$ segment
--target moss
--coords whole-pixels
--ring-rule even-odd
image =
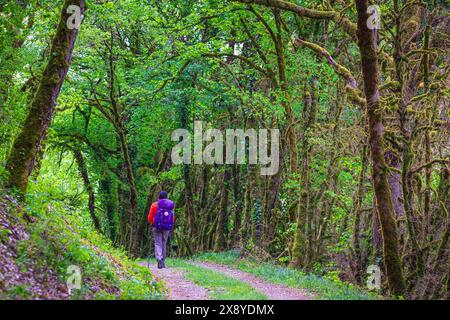
[[[66,25],[67,17],[67,6],[74,4],[79,6],[83,12],[85,5],[84,0],[66,0],[61,11],[61,17],[52,44],[50,58],[44,71],[36,94],[31,104],[31,107],[28,115],[19,134],[14,142],[13,147],[7,161],[6,167],[9,172],[9,178],[6,184],[7,188],[17,188],[22,194],[26,193],[29,176],[33,170],[35,165],[35,161],[40,149],[48,128],[51,122],[53,113],[59,93],[72,58],[72,52],[74,47],[74,43],[78,32],[76,29],[68,30]]]
[[[369,125],[369,135],[370,153],[372,165],[372,177],[376,202],[376,208],[381,226],[383,243],[384,263],[388,280],[389,288],[394,295],[402,295],[405,290],[405,285],[400,257],[398,250],[399,246],[397,235],[396,224],[394,218],[394,210],[389,185],[387,179],[387,173],[384,155],[383,139],[384,131],[382,115],[379,105],[379,71],[377,55],[373,42],[373,32],[367,28],[366,24],[368,17],[367,9],[368,5],[368,0],[355,0],[358,16],[358,44],[360,52],[364,83],[364,90],[367,102],[366,108]]]

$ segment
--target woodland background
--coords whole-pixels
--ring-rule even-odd
[[[6,192],[48,199],[85,212],[98,232],[109,238],[114,246],[125,248],[131,257],[146,257],[149,247],[148,209],[162,188],[176,201],[177,226],[173,237],[178,256],[239,248],[241,252],[321,275],[332,272],[345,281],[364,286],[368,265],[381,265],[383,272],[383,293],[415,299],[450,298],[449,237],[450,233],[449,108],[449,73],[450,23],[446,1],[392,0],[388,1],[342,0],[314,1],[250,0],[228,1],[206,0],[168,0],[74,1],[18,0],[0,2],[0,179]],[[275,176],[261,176],[256,165],[172,165],[170,155],[172,149],[171,132],[179,128],[192,129],[194,120],[206,121],[214,128],[277,128],[281,130],[280,170]],[[85,15],[79,31],[66,28],[68,5],[78,5]],[[381,10],[381,28],[375,31],[367,29],[367,6],[376,3]]]

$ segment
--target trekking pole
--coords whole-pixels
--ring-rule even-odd
[[[150,266],[150,262],[152,255],[152,232],[150,229],[149,242],[149,254],[147,267],[149,268]]]
[[[171,230],[169,234],[169,256],[172,260],[172,234],[173,230]]]

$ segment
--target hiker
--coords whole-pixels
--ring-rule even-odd
[[[167,241],[172,231],[175,220],[174,209],[174,201],[167,199],[167,192],[162,190],[159,194],[159,200],[151,205],[150,211],[148,217],[148,221],[152,226],[152,230],[154,237],[154,246],[155,257],[157,261],[158,265],[158,269],[165,268],[166,250],[167,245]]]

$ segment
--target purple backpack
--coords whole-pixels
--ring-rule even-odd
[[[154,225],[157,230],[172,230],[174,223],[174,202],[170,200],[166,199],[161,199],[157,201],[158,206],[154,219]]]

